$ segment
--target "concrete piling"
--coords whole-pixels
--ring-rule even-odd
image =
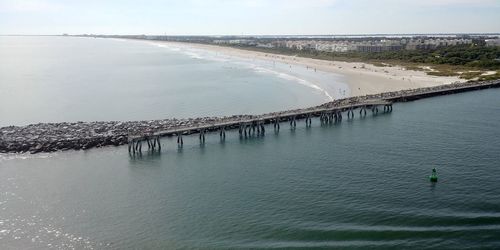
[[[306,125],[306,127],[310,127],[312,123],[311,114],[308,114],[306,117],[305,121]]]
[[[220,128],[220,137],[221,139],[225,139],[226,135],[225,131],[225,127],[223,126],[221,127]]]
[[[205,130],[203,129],[201,129],[199,133],[199,137],[200,143],[205,143]]]
[[[177,142],[180,147],[181,145],[182,147],[183,143],[182,133],[178,133],[177,136]]]
[[[211,131],[222,124],[228,128],[238,128],[238,123],[262,120],[266,123],[270,123],[275,118],[281,116],[285,121],[294,115],[303,118],[309,113],[316,117],[323,113],[329,113],[340,110],[346,111],[351,107],[360,109],[360,115],[365,113],[370,107],[375,115],[377,109],[373,106],[390,105],[385,107],[386,112],[392,112],[392,102],[402,102],[449,94],[473,91],[481,89],[500,87],[500,80],[484,81],[460,82],[439,86],[382,93],[364,96],[352,97],[335,100],[318,106],[268,113],[260,115],[237,115],[229,117],[210,117],[190,119],[171,119],[148,121],[125,122],[121,123],[115,122],[85,122],[76,124],[76,129],[70,127],[61,129],[61,123],[51,124],[39,124],[27,130],[21,127],[15,126],[4,128],[9,133],[4,133],[4,143],[0,143],[0,153],[19,153],[28,150],[32,153],[47,152],[70,149],[75,150],[112,145],[121,145],[129,142],[130,153],[139,150],[138,141],[146,141],[148,147],[152,147],[151,143],[154,136],[168,136],[180,133],[191,134],[203,128]],[[27,139],[32,137],[33,133],[40,137],[26,145]],[[93,134],[89,137],[80,131],[92,131],[101,131]],[[57,128],[58,134],[54,137],[49,133]],[[67,136],[79,139],[72,142],[67,141]],[[333,119],[341,120],[337,113],[333,113]],[[331,120],[330,115],[327,120]],[[52,141],[56,143],[47,143]]]
[[[274,124],[274,129],[277,133],[279,131],[280,127],[280,119],[281,118],[277,117],[273,120]]]
[[[245,138],[256,136],[259,137],[265,135],[265,124],[273,124],[274,131],[277,133],[280,128],[281,117],[290,124],[290,127],[293,131],[297,125],[297,117],[305,120],[306,127],[311,127],[312,123],[312,117],[319,117],[321,124],[338,123],[342,121],[343,112],[346,112],[348,119],[355,119],[354,109],[358,108],[360,117],[366,116],[367,108],[371,108],[373,115],[378,114],[378,105],[384,105],[384,113],[392,112],[392,103],[382,100],[368,103],[354,104],[338,107],[323,108],[318,110],[303,110],[303,112],[299,112],[287,114],[280,116],[274,116],[262,117],[250,116],[243,119],[232,122],[225,121],[213,124],[205,124],[184,128],[174,128],[170,130],[157,132],[153,134],[148,134],[141,136],[135,136],[128,139],[128,151],[132,154],[141,154],[143,141],[147,142],[148,150],[153,151],[161,151],[161,143],[160,139],[162,136],[177,135],[177,143],[180,148],[183,144],[183,134],[199,133],[200,144],[204,144],[206,139],[205,135],[207,131],[218,131],[221,142],[225,140],[226,133],[226,129],[237,129],[241,139],[244,135]]]

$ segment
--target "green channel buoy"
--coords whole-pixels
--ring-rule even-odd
[[[435,168],[432,169],[432,173],[429,177],[429,180],[432,182],[437,182],[438,180],[438,178],[437,173]]]

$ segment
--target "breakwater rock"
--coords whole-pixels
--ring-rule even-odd
[[[455,83],[433,87],[413,89],[340,99],[317,106],[302,109],[290,110],[259,115],[239,115],[223,117],[211,117],[184,119],[172,119],[141,121],[130,121],[126,122],[112,121],[105,122],[43,123],[21,126],[11,126],[0,128],[0,153],[15,153],[28,152],[32,153],[51,152],[62,150],[79,150],[112,145],[116,146],[127,144],[130,136],[141,135],[152,135],[156,132],[180,128],[195,128],[199,126],[220,124],[227,122],[235,122],[251,120],[266,116],[285,116],[290,113],[308,112],[321,109],[347,106],[357,104],[376,99],[386,100],[394,102],[405,101],[434,96],[500,86],[500,80],[472,82]],[[191,133],[198,133],[195,129]]]
[[[62,150],[76,150],[93,148],[111,145],[117,146],[127,144],[129,135],[154,133],[155,131],[171,129],[176,127],[195,126],[203,124],[212,123],[223,120],[232,120],[243,119],[247,116],[218,117],[211,117],[188,119],[171,119],[144,121],[133,121],[125,122],[113,121],[103,122],[45,123],[33,124],[25,126],[11,126],[0,128],[0,153],[13,153],[28,152],[32,153],[47,152],[52,152]]]

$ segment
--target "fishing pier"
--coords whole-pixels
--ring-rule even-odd
[[[256,135],[264,135],[266,131],[265,124],[272,124],[275,132],[279,131],[282,123],[289,123],[291,129],[295,128],[298,120],[305,120],[306,126],[311,126],[312,118],[319,117],[321,123],[337,123],[342,121],[344,115],[349,119],[354,119],[356,111],[359,111],[359,116],[363,117],[367,115],[367,110],[370,110],[373,115],[377,115],[379,111],[385,113],[392,112],[392,105],[396,102],[406,102],[426,98],[489,88],[496,88],[500,87],[500,80],[494,80],[490,81],[483,81],[456,83],[432,87],[389,92],[359,97],[352,97],[335,101],[311,108],[286,111],[282,112],[265,114],[239,119],[221,119],[217,121],[189,126],[178,126],[165,130],[149,133],[128,136],[128,149],[131,154],[141,154],[142,150],[143,144],[147,146],[147,151],[161,151],[161,145],[160,138],[167,136],[176,136],[178,146],[182,147],[183,143],[183,136],[194,134],[198,134],[200,143],[204,144],[206,134],[212,132],[218,132],[221,140],[225,140],[226,130],[237,129],[241,138],[245,138]]]
[[[156,152],[161,151],[161,138],[166,136],[177,137],[177,145],[182,146],[184,142],[183,136],[197,134],[201,143],[203,144],[208,133],[218,133],[222,142],[225,138],[227,130],[238,130],[241,139],[264,135],[267,129],[274,129],[277,133],[281,127],[289,125],[291,129],[295,128],[299,120],[305,120],[306,126],[311,126],[312,118],[318,117],[322,124],[340,122],[344,119],[352,119],[356,116],[366,116],[368,112],[374,115],[391,112],[393,103],[411,101],[425,98],[452,94],[483,89],[500,87],[500,80],[461,82],[424,88],[411,89],[338,99],[315,107],[256,115],[236,115],[228,117],[211,117],[180,119],[172,119],[140,121],[115,121],[81,122],[42,123],[23,126],[8,126],[0,129],[0,153],[20,153],[27,152],[31,153],[50,152],[69,150],[84,150],[112,145],[117,146],[127,144],[131,155],[140,154],[143,149]]]
[[[217,122],[194,126],[179,127],[153,133],[133,136],[129,136],[128,149],[131,154],[142,153],[143,144],[150,151],[161,151],[161,145],[160,138],[168,136],[176,136],[178,145],[183,146],[183,135],[199,134],[200,143],[204,143],[206,133],[213,132],[218,132],[221,140],[225,140],[226,130],[237,129],[240,136],[246,138],[252,135],[264,135],[266,130],[264,125],[268,124],[272,124],[275,131],[279,131],[282,123],[289,123],[291,129],[295,128],[297,124],[297,120],[305,120],[306,126],[311,126],[312,118],[316,117],[320,118],[321,123],[333,123],[342,122],[344,112],[348,119],[353,119],[355,115],[355,110],[359,112],[360,117],[366,116],[368,110],[375,115],[381,112],[392,112],[392,101],[377,99],[379,100],[368,100],[350,105],[327,107],[320,106],[312,108],[295,110],[256,116],[245,119],[237,119]]]

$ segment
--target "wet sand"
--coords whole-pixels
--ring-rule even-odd
[[[221,46],[203,44],[157,41],[152,41],[155,43],[169,43],[175,45],[180,45],[217,52],[227,56],[241,57],[247,59],[253,59],[267,60],[306,68],[313,70],[328,72],[344,76],[346,82],[351,90],[351,96],[358,96],[410,89],[436,86],[458,82],[466,81],[457,77],[447,77],[427,75],[424,71],[407,70],[401,66],[385,67],[379,67],[371,64],[336,61],[330,61],[293,56],[274,54]]]

